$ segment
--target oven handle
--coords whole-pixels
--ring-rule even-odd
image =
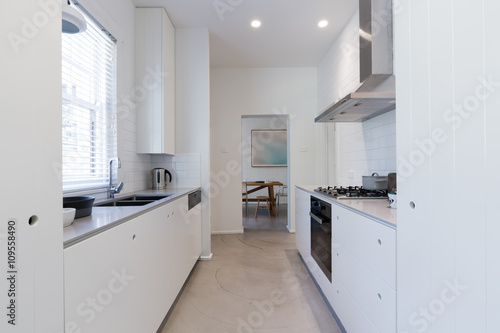
[[[314,219],[314,220],[320,224],[323,224],[323,220],[311,212],[309,212],[310,217]]]

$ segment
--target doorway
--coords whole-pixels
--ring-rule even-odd
[[[254,115],[241,117],[241,138],[242,214],[242,222],[244,230],[266,229],[287,230],[289,214],[288,210],[289,204],[288,187],[289,183],[289,148],[290,144],[289,121],[289,115],[274,115]]]

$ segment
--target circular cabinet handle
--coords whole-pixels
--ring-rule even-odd
[[[382,243],[381,239],[378,239],[378,244],[381,245],[382,245]]]
[[[415,209],[416,206],[414,202],[412,200],[409,204],[411,209]]]
[[[378,295],[379,300],[382,300],[382,296],[379,292]]]
[[[136,240],[136,236],[135,233],[132,237],[132,240],[135,241]]]
[[[28,223],[29,225],[33,227],[34,226],[38,223],[38,217],[37,215],[33,215],[29,218]]]

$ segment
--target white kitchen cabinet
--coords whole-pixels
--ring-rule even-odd
[[[17,1],[2,2],[0,13],[0,34],[5,37],[0,39],[0,57],[2,65],[1,84],[0,139],[0,149],[2,160],[0,164],[0,265],[1,269],[0,288],[0,304],[1,308],[0,333],[62,332],[64,328],[63,301],[62,203],[61,182],[61,130],[62,126],[61,107],[61,11],[59,2]],[[8,246],[15,252],[11,259],[15,262],[8,263]],[[7,279],[16,274],[13,290]],[[15,319],[15,326],[7,321]],[[14,317],[12,306],[16,308]],[[6,273],[11,270],[18,273]]]
[[[134,96],[136,105],[137,119],[137,153],[164,154],[175,154],[175,30],[167,14],[163,8],[137,8],[135,18],[135,83]]]
[[[156,332],[181,289],[201,252],[201,214],[188,214],[188,196],[184,196],[65,249],[64,253],[65,307],[65,315],[68,332],[106,332]],[[189,212],[199,208],[200,204]]]
[[[170,249],[171,253],[175,254],[173,269],[177,270],[172,280],[174,291],[179,292],[199,257],[201,253],[201,204],[200,204],[188,211],[188,197],[186,196],[175,201],[173,212],[169,226],[169,232],[173,235],[182,235],[182,237],[174,237],[170,242]]]
[[[373,219],[346,208],[339,204],[337,200],[320,198],[332,203],[332,282],[329,281],[310,255],[310,219],[309,215],[310,193],[297,187],[296,194],[296,241],[297,247],[316,282],[346,329],[350,333],[396,333],[396,230]],[[304,253],[308,253],[310,257],[306,257]]]
[[[340,319],[344,327],[348,333],[386,333],[384,332],[379,332],[361,309],[338,280],[334,274],[332,277],[333,301],[331,305],[337,315]]]
[[[73,331],[90,332],[94,333],[119,331],[120,332],[153,332],[157,330],[175,297],[168,282],[169,266],[165,259],[169,249],[166,241],[167,225],[162,216],[166,209],[157,209],[65,249],[64,253],[65,269],[65,307],[66,327],[74,327]]]
[[[296,211],[296,235],[295,233],[296,241],[296,246],[302,256],[304,260],[309,260],[310,256],[310,219],[309,215],[310,205],[310,195],[306,192],[296,187],[295,195]]]
[[[360,261],[340,244],[336,244],[333,253],[333,273],[359,307],[361,309],[380,332],[389,333],[396,333],[396,295],[395,291],[369,269],[365,264]],[[347,318],[341,318],[343,324],[347,323]],[[339,307],[344,306],[339,303]]]
[[[354,212],[338,206],[334,208],[333,221],[333,237],[338,243],[342,244],[350,251],[352,255],[369,268],[392,288],[396,289],[396,232],[395,230]]]
[[[339,205],[335,205],[332,216],[333,221],[332,232],[333,237],[332,250],[332,270],[335,277],[349,294],[342,299],[351,298],[348,302],[354,301],[367,317],[380,332],[391,333],[396,333],[396,275],[395,271],[396,259],[396,231],[369,218],[347,209]],[[351,320],[357,320],[349,316],[344,318],[339,314],[342,323],[348,326],[355,324],[347,322]],[[338,301],[336,309],[344,307],[343,301]],[[363,331],[351,331],[354,332],[365,332]]]

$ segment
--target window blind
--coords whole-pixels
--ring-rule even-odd
[[[63,192],[67,192],[106,188],[109,182],[109,159],[116,157],[117,148],[116,137],[116,40],[91,17],[84,12],[87,23],[87,31],[77,34],[62,34],[62,41],[62,166]]]

